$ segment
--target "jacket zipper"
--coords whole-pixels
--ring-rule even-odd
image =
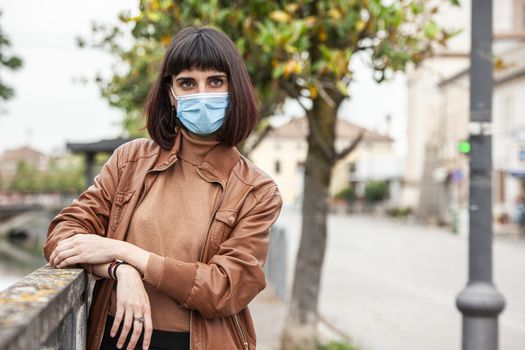
[[[212,222],[215,215],[223,200],[224,196],[224,185],[219,181],[214,181],[203,175],[199,170],[199,168],[196,168],[198,174],[202,177],[209,182],[217,183],[221,186],[222,192],[221,191],[221,196],[216,206],[213,211],[208,225],[208,229],[206,237],[200,253],[198,261],[202,262],[205,247],[208,241],[211,225]],[[190,333],[190,350],[194,349],[193,348],[193,343],[191,339],[192,337],[192,325],[193,311],[191,308],[190,313],[190,325],[189,329]]]
[[[249,350],[249,345],[247,341],[247,339],[240,325],[239,319],[238,318],[238,314],[234,314],[233,317],[238,330],[242,341],[243,349],[245,350]]]

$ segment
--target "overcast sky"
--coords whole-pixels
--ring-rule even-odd
[[[0,115],[0,152],[27,144],[46,153],[63,151],[67,142],[94,141],[118,136],[121,129],[122,112],[109,106],[101,96],[95,83],[81,84],[74,80],[82,76],[93,78],[97,72],[108,72],[113,58],[99,51],[76,48],[75,39],[78,35],[89,37],[92,22],[115,23],[120,10],[137,8],[138,0],[124,0],[115,1],[99,0],[82,1],[72,0],[1,0],[0,7],[2,14],[0,21],[1,29],[12,42],[10,53],[14,53],[24,60],[24,68],[14,73],[2,71],[2,79],[15,89],[16,96],[3,106],[8,112]],[[351,89],[353,99],[342,108],[340,115],[354,122],[379,131],[386,131],[385,115],[392,115],[391,135],[399,141],[404,140],[406,105],[404,78],[400,76],[392,82],[379,87],[370,78],[370,72],[356,61],[355,82]],[[397,153],[404,153],[404,142],[396,142]]]

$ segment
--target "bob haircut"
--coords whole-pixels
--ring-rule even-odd
[[[257,102],[254,89],[249,77],[244,63],[231,39],[223,33],[208,27],[187,27],[177,33],[166,50],[157,80],[150,89],[145,106],[145,111],[147,118],[147,129],[150,136],[159,146],[165,149],[172,149],[176,133],[175,126],[182,126],[169,100],[169,86],[172,82],[172,75],[176,75],[185,70],[215,70],[227,74],[229,85],[229,99],[224,122],[217,132],[217,139],[223,144],[229,147],[236,146],[250,134],[258,121]]]

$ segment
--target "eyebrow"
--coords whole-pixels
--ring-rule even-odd
[[[220,78],[227,78],[226,74],[215,74],[217,75],[212,75],[208,77],[207,78],[207,79]],[[176,78],[176,81],[182,80],[186,80],[195,79],[194,77],[187,77],[184,76]]]

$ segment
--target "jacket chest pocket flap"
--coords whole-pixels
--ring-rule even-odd
[[[123,209],[130,200],[134,194],[135,190],[123,191],[118,190],[116,194],[114,200],[113,207],[111,215],[112,216],[111,221],[111,226],[114,231],[118,225],[121,221],[124,210]]]
[[[237,211],[230,209],[219,209],[216,213],[213,223],[213,229],[211,237],[211,246],[214,251],[217,251],[220,245],[223,241],[227,239],[232,229],[235,225],[237,220]]]

